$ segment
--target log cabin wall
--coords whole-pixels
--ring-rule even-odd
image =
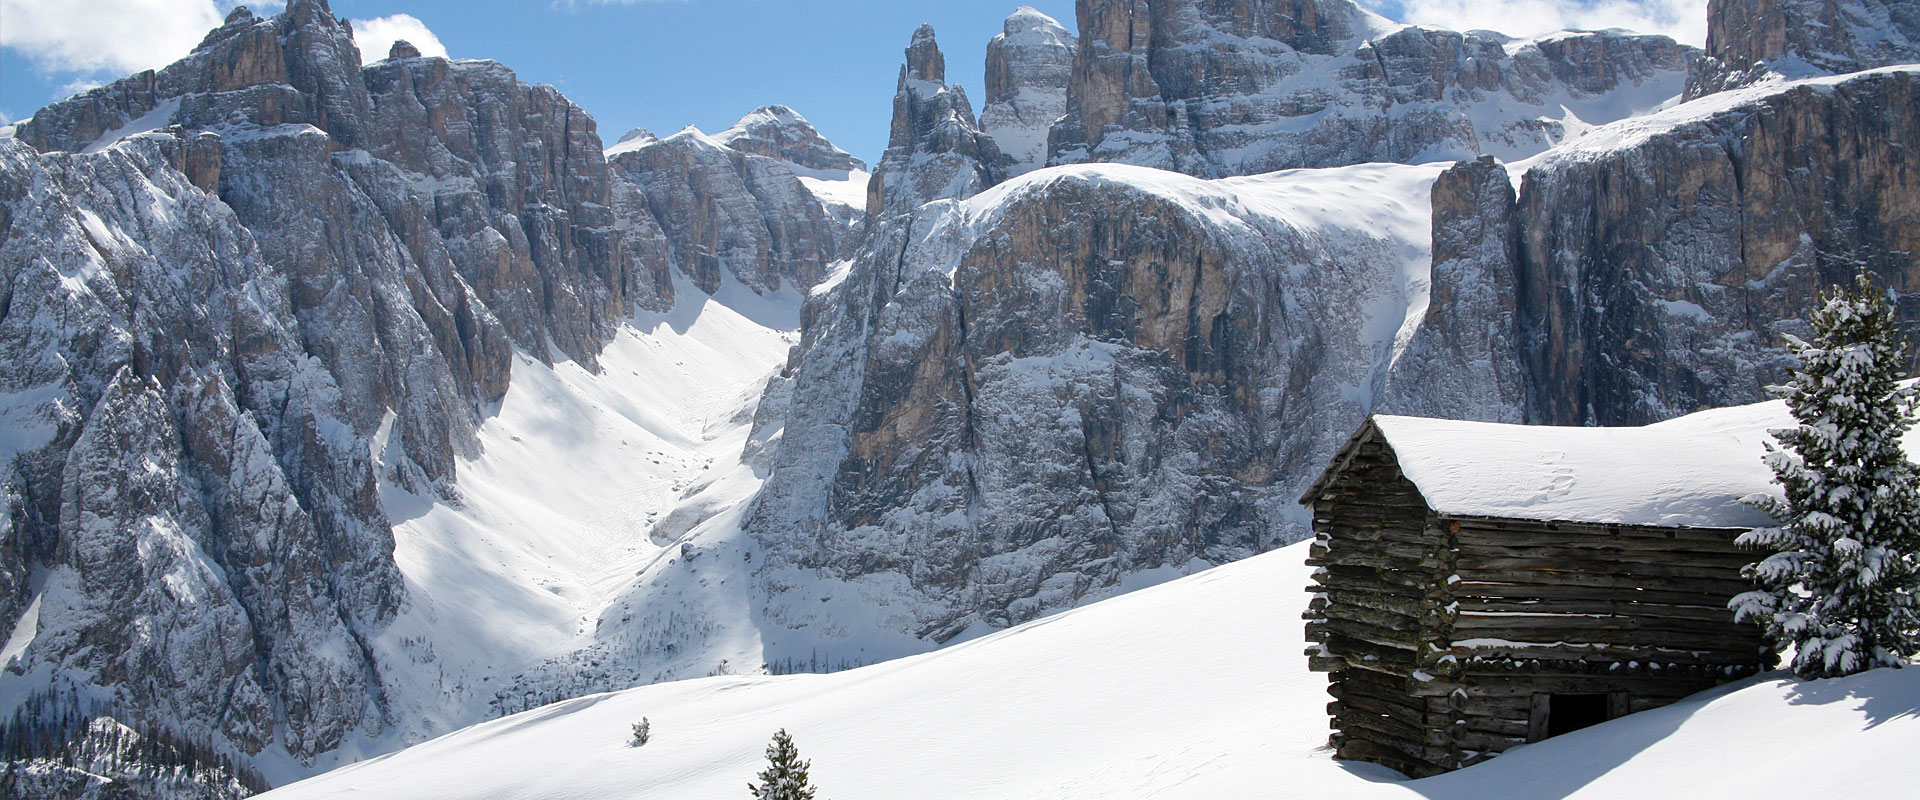
[[[1307,620],[1308,657],[1312,670],[1330,672],[1332,743],[1338,757],[1376,762],[1411,775],[1433,774],[1454,760],[1453,750],[1445,740],[1436,741],[1435,728],[1451,723],[1444,710],[1415,692],[1416,675],[1426,655],[1448,644],[1437,636],[1445,630],[1451,600],[1443,579],[1452,571],[1450,543],[1433,535],[1429,511],[1417,488],[1402,475],[1390,450],[1376,433],[1364,429],[1344,452],[1345,466],[1314,490],[1313,512],[1316,535],[1308,563],[1316,568]]]
[[[1756,557],[1733,544],[1737,529],[1672,528],[1444,516],[1432,510],[1402,471],[1389,444],[1371,423],[1360,431],[1309,495],[1317,535],[1308,562],[1316,568],[1308,617],[1309,667],[1330,673],[1332,743],[1338,757],[1374,761],[1417,778],[1465,766],[1548,734],[1555,707],[1602,701],[1603,719],[1665,705],[1719,683],[1757,673],[1773,663],[1756,626],[1735,624],[1726,603],[1751,585],[1738,572]]]

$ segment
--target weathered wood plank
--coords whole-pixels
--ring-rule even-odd
[[[1462,551],[1454,556],[1455,569],[1465,580],[1468,571],[1521,571],[1560,574],[1589,574],[1623,577],[1643,577],[1681,579],[1689,582],[1702,580],[1721,581],[1746,585],[1751,583],[1739,577],[1739,568],[1746,563],[1705,564],[1698,561],[1659,557],[1655,560],[1577,558],[1561,556],[1519,558],[1483,555]]]
[[[1722,620],[1708,620],[1638,615],[1578,614],[1471,611],[1463,607],[1451,623],[1456,639],[1472,636],[1504,636],[1515,631],[1533,636],[1519,641],[1542,641],[1541,636],[1558,637],[1559,641],[1627,642],[1626,638],[1609,638],[1619,632],[1658,632],[1699,634],[1704,642],[1729,637],[1744,641],[1759,642],[1760,630],[1752,625],[1733,623],[1730,617]]]
[[[1751,582],[1740,580],[1610,573],[1520,569],[1513,568],[1481,569],[1457,567],[1455,572],[1463,582],[1553,585],[1640,590],[1690,592],[1708,595],[1722,595],[1729,598],[1752,587]]]
[[[1723,606],[1672,605],[1656,603],[1641,603],[1614,599],[1576,600],[1541,600],[1473,597],[1462,596],[1457,598],[1459,612],[1463,615],[1490,612],[1520,612],[1566,614],[1605,614],[1624,616],[1684,619],[1734,624],[1733,612]]]
[[[1679,606],[1692,606],[1725,608],[1733,595],[1681,590],[1649,589],[1639,587],[1623,590],[1617,587],[1569,586],[1462,580],[1450,587],[1455,596],[1463,599],[1473,597],[1516,599],[1613,601],[1618,600]]]

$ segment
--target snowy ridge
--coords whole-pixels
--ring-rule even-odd
[[[658,685],[573,700],[460,731],[384,759],[359,764],[266,794],[272,800],[333,797],[482,798],[734,797],[761,764],[760,751],[776,727],[790,730],[823,795],[845,800],[911,797],[1076,800],[1131,798],[1485,798],[1493,787],[1503,797],[1648,797],[1902,796],[1912,788],[1904,766],[1920,741],[1920,670],[1879,670],[1845,679],[1804,683],[1774,673],[1512,751],[1478,767],[1406,784],[1381,766],[1332,760],[1326,752],[1325,677],[1308,671],[1302,657],[1306,544],[1299,544],[932,653],[832,675],[714,678]],[[626,747],[627,726],[644,716],[652,721],[653,741],[638,750]]]
[[[1736,114],[1769,98],[1804,88],[1819,92],[1833,92],[1850,83],[1884,75],[1907,74],[1920,75],[1920,64],[1885,67],[1839,75],[1826,75],[1796,80],[1776,79],[1739,89],[1721,92],[1595,128],[1580,137],[1533,157],[1514,163],[1510,172],[1516,181],[1527,171],[1565,160],[1590,159],[1637,147],[1655,137],[1680,127],[1706,121],[1725,114]]]

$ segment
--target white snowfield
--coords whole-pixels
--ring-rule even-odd
[[[1759,492],[1779,493],[1762,458],[1773,437],[1766,431],[1794,424],[1783,401],[1699,412],[1645,427],[1579,427],[1537,426],[1379,415],[1372,418],[1397,457],[1403,471],[1437,513],[1452,515],[1644,525],[1736,528],[1772,525],[1774,521],[1741,499]]]
[[[1301,616],[1307,601],[1304,543],[1033,622],[944,650],[830,675],[706,678],[580,698],[483,724],[266,794],[273,800],[305,798],[743,798],[774,730],[791,732],[824,798],[1122,799],[1127,798],[1344,798],[1911,797],[1914,753],[1920,752],[1920,670],[1879,670],[1844,679],[1804,682],[1774,673],[1513,751],[1488,763],[1440,777],[1410,782],[1379,766],[1333,760],[1326,749],[1326,677],[1306,670]],[[626,747],[630,723],[650,719],[653,741],[640,749]]]

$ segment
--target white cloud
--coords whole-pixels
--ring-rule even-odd
[[[356,44],[360,51],[362,62],[368,64],[387,58],[392,44],[397,40],[405,40],[412,44],[425,56],[447,57],[448,53],[444,45],[422,21],[408,14],[401,13],[389,16],[363,20],[357,19],[351,21]]]
[[[163,66],[188,54],[207,32],[223,23],[223,14],[215,0],[0,0],[0,45],[25,55],[39,68],[50,72],[101,71],[128,73]]]
[[[80,78],[63,85],[59,90],[69,96],[79,94],[104,85],[102,81],[86,78]]]
[[[1567,28],[1586,29],[1625,28],[1641,32],[1666,34],[1681,42],[1703,46],[1706,32],[1707,0],[1489,0],[1403,0],[1402,21],[1435,25],[1456,30],[1488,29],[1524,36]]]

